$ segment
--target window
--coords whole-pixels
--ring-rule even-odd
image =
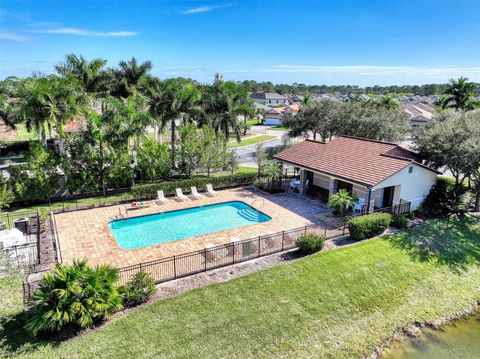
[[[413,166],[410,166],[408,172],[408,173],[412,173],[413,171]]]

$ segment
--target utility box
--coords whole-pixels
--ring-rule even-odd
[[[29,222],[28,218],[18,218],[18,219],[14,221],[15,227],[16,228],[26,235],[28,232],[28,222]]]

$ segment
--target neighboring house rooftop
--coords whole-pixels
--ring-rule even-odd
[[[82,119],[75,119],[65,124],[64,129],[63,129],[65,133],[78,133],[86,130],[87,126],[86,127],[86,122]]]
[[[420,159],[417,154],[392,143],[383,142],[355,137],[341,136],[328,143],[324,143],[307,140],[285,150],[273,156],[277,159],[315,171],[323,173],[367,186],[373,186],[383,181],[397,172],[413,163],[438,173],[437,171],[420,163]]]
[[[285,100],[288,98],[285,96],[277,93],[263,92],[255,92],[255,93],[251,95],[252,99],[256,99],[273,100]]]
[[[433,112],[427,110],[421,106],[417,105],[407,105],[403,110],[404,113],[408,115],[410,119],[418,117],[422,117],[426,119],[427,120],[431,120],[433,117]]]

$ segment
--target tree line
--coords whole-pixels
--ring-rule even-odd
[[[27,156],[25,166],[15,166],[9,180],[0,179],[0,189],[10,188],[16,199],[31,200],[48,197],[56,186],[54,173],[64,172],[69,193],[88,192],[129,186],[133,177],[132,165],[140,169],[145,180],[162,179],[174,174],[187,176],[204,171],[208,174],[223,169],[230,169],[236,167],[235,153],[227,151],[227,143],[231,137],[239,139],[247,121],[256,115],[249,93],[232,81],[224,81],[220,75],[216,75],[212,84],[201,84],[188,79],[180,78],[161,80],[151,74],[152,64],[148,61],[140,63],[134,58],[128,61],[121,61],[117,67],[108,68],[105,59],[86,60],[83,56],[68,54],[64,61],[55,66],[56,73],[51,75],[34,74],[26,79],[9,78],[0,83],[0,119],[7,125],[13,128],[23,123],[29,132],[37,132],[40,143],[45,146],[47,139],[55,136],[64,140],[65,154],[58,156],[33,143]],[[73,120],[82,126],[82,131],[65,137],[64,126]],[[162,144],[148,137],[147,128],[154,128],[154,137],[167,133],[171,139],[169,144]]]
[[[380,85],[362,87],[354,85],[307,85],[299,83],[287,84],[275,84],[269,81],[265,82],[257,82],[253,80],[246,80],[240,83],[247,91],[254,92],[258,91],[275,92],[282,94],[299,94],[299,95],[311,93],[316,94],[341,94],[345,95],[354,94],[368,94],[381,95],[386,94],[409,95],[417,95],[424,96],[439,95],[444,93],[450,84],[435,84],[413,85],[402,85],[378,86]],[[474,83],[474,91],[477,97],[480,93],[480,83]]]

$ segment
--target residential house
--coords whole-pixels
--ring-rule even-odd
[[[434,183],[439,172],[432,168],[425,166],[417,154],[392,143],[378,141],[355,137],[341,136],[327,143],[307,140],[285,150],[274,156],[276,160],[300,169],[300,193],[307,193],[315,195],[322,201],[326,201],[330,195],[342,189],[348,190],[356,197],[363,200],[365,204],[364,211],[371,212],[379,208],[406,205],[412,210],[418,208]]]
[[[421,103],[414,105],[407,105],[403,107],[402,111],[408,116],[410,121],[411,131],[414,132],[423,127],[429,122],[433,119],[434,113],[435,110],[431,107],[427,105]]]
[[[265,113],[264,120],[264,124],[267,125],[282,126],[284,119],[288,116],[293,116],[297,114],[301,106],[297,103],[295,103],[290,105],[286,106],[272,108]]]
[[[254,101],[254,102],[265,105],[271,106],[287,104],[288,100],[287,96],[281,95],[277,93],[273,93],[260,91],[261,92],[255,92],[251,97]]]

